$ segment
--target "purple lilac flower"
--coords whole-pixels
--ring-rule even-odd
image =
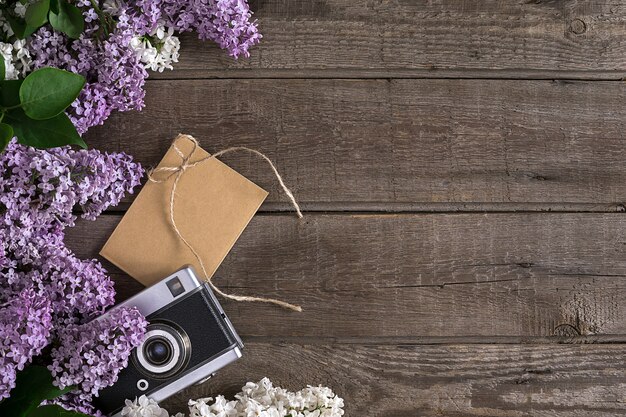
[[[100,264],[94,260],[81,260],[76,258],[71,251],[60,244],[38,248],[39,258],[30,263],[17,260],[17,265],[22,270],[6,272],[7,284],[3,289],[5,298],[21,288],[29,288],[41,295],[49,297],[53,313],[53,321],[56,326],[62,326],[91,318],[103,313],[105,308],[113,304],[115,295],[113,284]],[[33,269],[26,270],[27,266]]]
[[[104,3],[115,3],[114,10],[114,16],[127,16],[127,24],[130,31],[138,36],[146,35],[156,28],[157,24],[162,18],[162,9],[161,0],[122,0],[112,1],[110,0]]]
[[[73,225],[76,217],[72,211],[75,206],[81,206],[84,218],[93,219],[109,206],[118,203],[126,191],[131,191],[140,182],[141,168],[124,154],[105,154],[95,151],[74,151],[65,148],[43,151],[11,143],[4,154],[0,154],[0,164],[2,171],[0,178],[0,206],[2,210],[0,233],[2,237],[2,262],[4,266],[0,271],[2,282],[0,289],[0,302],[8,300],[16,293],[31,287],[40,294],[48,296],[51,300],[55,324],[63,324],[99,314],[114,301],[113,284],[100,264],[90,260],[84,261],[76,258],[63,242],[63,228]]]
[[[139,185],[143,172],[142,168],[127,155],[102,153],[95,150],[85,150],[75,151],[67,147],[44,150],[40,150],[21,145],[13,141],[0,156],[0,206],[4,207],[5,225],[13,224],[36,227],[43,225],[48,229],[52,225],[57,224],[62,228],[73,225],[76,217],[72,212],[75,206],[80,206],[84,212],[83,217],[93,219],[109,206],[118,204],[126,191],[132,193],[133,188]]]
[[[70,118],[80,133],[86,132],[89,127],[103,123],[113,111],[141,110],[144,105],[143,101],[145,94],[143,87],[148,74],[135,51],[130,46],[130,41],[136,34],[128,16],[122,11],[117,26],[106,40],[90,39],[87,34],[83,34],[78,40],[70,41],[63,35],[43,27],[31,37],[29,47],[33,54],[33,68],[52,66],[78,73],[86,77],[87,84],[69,111]]]
[[[22,370],[26,364],[49,343],[52,328],[51,313],[51,303],[47,298],[39,295],[30,288],[17,294],[0,309],[0,400],[9,396],[9,392],[15,385],[16,371]]]
[[[55,404],[59,405],[65,409],[70,411],[74,411],[85,414],[89,416],[100,417],[105,417],[105,415],[94,407],[94,406],[84,400],[84,396],[76,393],[69,393],[50,401],[46,401],[45,404]]]
[[[50,342],[58,343],[61,337],[66,349],[79,351],[81,345],[69,345],[72,335],[79,334],[81,344],[91,336],[97,339],[97,332],[102,331],[99,348],[109,351],[108,374],[101,363],[98,370],[82,369],[91,379],[88,394],[77,392],[76,396],[92,395],[96,390],[112,381],[120,367],[124,365],[130,348],[143,333],[142,319],[135,311],[113,316],[119,323],[105,322],[98,327],[94,325],[82,325],[100,314],[114,302],[113,283],[97,260],[79,260],[63,243],[65,227],[73,226],[76,219],[73,209],[80,206],[86,219],[94,219],[109,206],[117,204],[126,192],[131,192],[139,183],[144,170],[125,154],[107,154],[92,150],[73,151],[68,147],[49,150],[39,150],[24,146],[12,141],[0,158],[0,399],[7,397],[15,382],[16,372],[20,370]],[[57,367],[65,366],[57,358]],[[64,329],[72,329],[75,333],[67,333]]]
[[[86,24],[84,33],[77,40],[72,40],[46,26],[39,29],[28,41],[28,48],[33,58],[32,69],[51,66],[78,73],[86,77],[87,83],[80,95],[67,112],[81,135],[93,126],[101,124],[115,111],[141,110],[144,105],[144,84],[148,74],[138,52],[130,46],[132,39],[149,35],[159,23],[178,32],[196,31],[201,40],[212,40],[234,57],[249,56],[249,48],[261,40],[256,21],[252,21],[252,15],[246,0],[105,0],[102,13],[114,20],[114,26],[109,28],[111,22],[103,22],[89,0],[79,0],[76,4],[82,8]]]
[[[214,41],[223,49],[228,50],[229,54],[235,58],[242,56],[249,57],[249,48],[259,42],[261,38],[256,21],[251,21],[252,14],[246,0],[196,0],[190,1],[162,0],[162,10],[169,26],[173,27],[178,31],[197,31],[200,39]]]
[[[71,325],[59,331],[58,336],[58,342],[51,352],[52,363],[48,368],[55,379],[54,384],[61,388],[72,386],[80,387],[80,395],[84,402],[89,402],[101,389],[111,385],[116,381],[118,372],[127,365],[130,352],[142,342],[147,323],[142,315],[135,309],[118,308],[113,310],[107,315],[102,318],[80,325]]]
[[[95,412],[88,402],[100,389],[114,382],[119,369],[125,366],[130,350],[137,345],[145,329],[145,320],[135,311],[120,310],[110,319],[91,321],[114,302],[113,283],[97,260],[79,260],[64,244],[64,228],[73,226],[76,219],[73,209],[80,206],[84,218],[92,220],[108,207],[116,204],[138,184],[144,171],[125,154],[105,154],[95,151],[75,151],[65,148],[43,151],[22,146],[12,141],[0,158],[0,337],[0,400],[8,395],[15,382],[16,374],[51,341],[54,345],[52,370],[59,385],[78,385],[80,389],[57,400],[66,408],[89,413]],[[85,32],[77,39],[70,39],[45,25],[27,39],[33,69],[49,66],[65,69],[85,76],[88,83],[67,112],[80,134],[95,125],[102,124],[113,111],[140,110],[144,105],[146,66],[161,70],[177,60],[179,43],[171,31],[197,31],[199,38],[213,40],[234,57],[249,56],[248,48],[261,39],[246,0],[192,0],[185,2],[170,0],[104,0],[103,10],[95,9],[91,0],[76,0],[74,4],[81,8],[85,21]],[[159,66],[149,65],[150,53],[165,45]],[[167,30],[170,43],[150,44],[149,38]]]

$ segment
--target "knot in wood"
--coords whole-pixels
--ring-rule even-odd
[[[575,19],[571,21],[570,26],[570,31],[575,34],[579,35],[585,33],[587,30],[587,26],[585,22],[583,20],[579,19]]]

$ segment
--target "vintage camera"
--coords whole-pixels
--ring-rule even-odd
[[[119,416],[126,400],[145,395],[158,402],[193,384],[199,384],[213,376],[216,371],[241,357],[242,342],[208,285],[200,282],[191,267],[185,267],[115,307],[136,307],[146,318],[149,323],[143,343],[133,351],[128,366],[119,373],[118,381],[112,386],[102,390],[93,404],[107,415]]]

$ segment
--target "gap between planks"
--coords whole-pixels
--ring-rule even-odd
[[[432,214],[477,213],[626,213],[626,203],[619,202],[604,204],[582,203],[487,203],[479,202],[457,203],[430,203],[372,202],[299,202],[303,213],[325,213],[354,215],[355,214]],[[293,212],[293,208],[289,203],[275,202],[269,202],[262,205],[257,214],[288,214]],[[118,206],[109,208],[105,213],[122,213],[128,210],[130,203],[122,202]]]
[[[602,334],[603,335],[569,336],[448,336],[436,337],[430,336],[416,337],[412,336],[408,337],[379,336],[373,337],[353,337],[301,336],[287,337],[265,336],[244,336],[244,343],[289,344],[326,345],[374,345],[413,346],[444,345],[450,346],[457,345],[535,345],[556,344],[560,345],[605,344],[626,344],[626,334]]]
[[[500,70],[462,69],[451,70],[409,69],[322,69],[315,70],[279,69],[243,69],[201,70],[182,69],[176,71],[151,74],[147,82],[160,81],[219,79],[359,79],[418,79],[507,80],[543,80],[613,82],[626,80],[626,71],[594,71],[522,70],[504,69]]]

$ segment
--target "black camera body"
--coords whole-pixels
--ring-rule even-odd
[[[145,395],[159,402],[191,385],[201,383],[213,376],[216,371],[241,357],[242,342],[208,285],[200,282],[196,277],[191,267],[185,267],[115,307],[136,307],[146,318],[149,323],[143,343],[133,351],[128,366],[119,373],[118,380],[113,386],[103,389],[94,400],[94,405],[108,416],[120,416],[125,400]]]

